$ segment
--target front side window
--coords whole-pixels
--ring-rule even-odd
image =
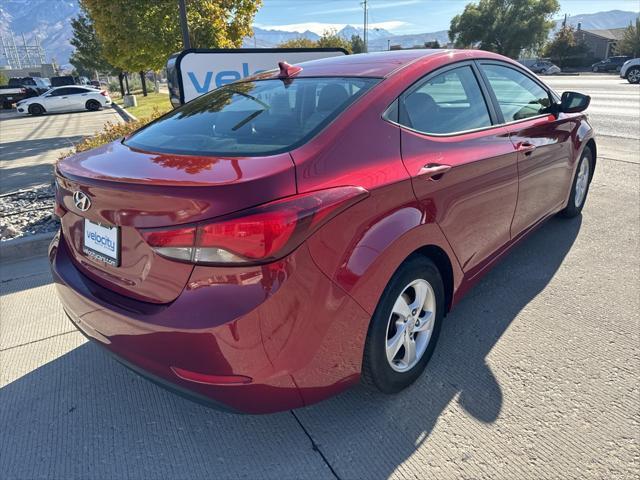
[[[492,123],[484,97],[474,74],[470,66],[464,66],[441,73],[428,79],[416,89],[403,98],[400,113],[400,123],[420,132],[434,134],[449,134],[491,126]]]
[[[274,154],[293,148],[310,138],[333,119],[351,103],[379,81],[374,78],[302,78],[290,80],[275,79],[229,84],[205,94],[175,110],[132,135],[124,144],[134,148],[161,153],[249,156]]]
[[[481,66],[495,95],[505,122],[509,122],[528,118],[546,113],[551,105],[548,92],[526,75],[510,67],[492,64],[485,64]]]

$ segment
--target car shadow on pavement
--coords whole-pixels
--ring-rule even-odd
[[[52,150],[67,148],[70,149],[76,144],[83,140],[84,136],[80,135],[62,137],[30,139],[11,142],[6,142],[0,143],[0,158],[4,161],[9,161],[23,158],[36,156],[49,153]]]
[[[428,444],[430,434],[438,422],[448,422],[453,409],[459,424],[466,424],[470,430],[477,429],[477,422],[493,423],[501,412],[504,394],[485,359],[521,310],[544,289],[558,270],[580,231],[581,219],[564,220],[553,218],[538,230],[483,279],[444,321],[438,347],[424,375],[413,386],[396,396],[386,396],[358,387],[317,405],[290,412],[264,416],[240,416],[213,411],[167,392],[132,374],[94,346],[86,343],[0,389],[0,432],[1,469],[6,478],[46,476],[52,478],[193,477],[236,478],[332,478],[323,458],[330,464],[340,478],[387,478],[421,447]],[[455,452],[440,452],[453,462],[466,461]],[[459,443],[471,434],[459,430],[451,443]],[[522,348],[535,349],[536,345],[528,344]],[[314,449],[305,432],[313,438]],[[416,475],[415,468],[405,474]],[[461,422],[460,415],[469,419]]]

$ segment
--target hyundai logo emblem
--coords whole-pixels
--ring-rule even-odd
[[[73,196],[74,205],[81,211],[86,211],[91,207],[91,202],[88,196],[80,191],[76,191]]]

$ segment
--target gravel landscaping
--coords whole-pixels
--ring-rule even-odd
[[[37,234],[56,231],[59,226],[58,218],[53,214],[54,196],[54,189],[52,185],[43,185],[34,188],[4,195],[0,199],[0,241],[8,240]]]

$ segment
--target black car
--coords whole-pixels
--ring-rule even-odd
[[[40,77],[13,77],[8,80],[8,85],[4,86],[0,86],[0,104],[3,109],[10,109],[14,103],[16,103],[24,99],[40,95],[49,90],[49,85],[47,81]]]
[[[616,72],[620,70],[625,61],[629,60],[631,58],[627,56],[614,56],[602,60],[593,64],[592,69],[593,72],[609,72],[613,71]]]

